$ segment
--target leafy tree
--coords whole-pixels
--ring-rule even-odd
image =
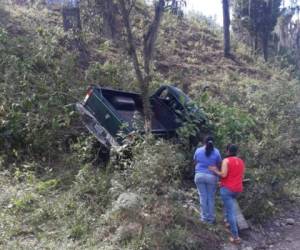
[[[267,62],[268,58],[268,49],[272,31],[273,31],[277,21],[277,19],[280,15],[280,7],[283,0],[236,0],[234,3],[234,9],[235,31],[239,32],[245,28],[248,34],[248,38],[251,42],[255,51],[259,50],[259,43],[263,52],[264,58]]]
[[[151,126],[151,113],[149,99],[149,85],[151,81],[151,64],[153,57],[155,47],[155,43],[157,39],[158,33],[163,15],[166,10],[168,10],[175,14],[182,14],[181,10],[181,6],[186,4],[184,0],[160,0],[154,1],[154,16],[143,36],[143,51],[142,55],[143,59],[143,64],[139,59],[137,50],[136,41],[133,32],[131,21],[131,11],[135,4],[135,1],[125,0],[118,0],[120,6],[120,10],[126,32],[126,38],[128,45],[128,50],[129,54],[132,59],[137,78],[140,88],[143,99],[143,103],[145,120],[145,131],[149,133]]]
[[[274,32],[275,37],[277,44],[277,54],[286,59],[287,59],[289,64],[296,65],[299,69],[300,63],[300,23],[299,19],[300,7],[298,0],[293,0],[295,1],[291,1],[289,5],[283,5],[283,9],[282,9],[280,17],[278,19]]]
[[[286,10],[285,9],[279,18],[278,18],[276,27],[275,27],[274,31],[278,39],[277,50],[277,52],[279,52],[283,50],[285,48],[289,47],[291,42],[290,39],[290,35],[291,29],[289,28],[291,24],[294,13],[293,11]]]

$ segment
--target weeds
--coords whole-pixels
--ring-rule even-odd
[[[183,177],[187,173],[193,175],[192,155],[193,149],[164,140],[137,134],[132,141],[125,141],[126,146],[112,152],[109,164],[96,164],[95,157],[97,151],[94,141],[79,124],[72,105],[84,92],[88,83],[131,90],[137,89],[127,55],[121,55],[115,45],[86,31],[81,37],[85,43],[86,49],[93,52],[87,67],[80,64],[78,51],[71,46],[75,39],[74,34],[62,32],[53,13],[48,16],[43,12],[36,13],[35,9],[16,8],[8,10],[11,16],[1,10],[0,47],[0,89],[2,94],[0,98],[0,207],[0,246],[9,249],[26,249],[31,248],[54,249],[199,249],[216,249],[224,232],[218,227],[214,228],[206,227],[198,221],[198,196],[183,188]],[[240,145],[241,153],[247,164],[245,191],[241,198],[241,206],[248,218],[263,219],[277,211],[277,203],[287,192],[297,196],[298,172],[294,169],[285,167],[299,150],[299,82],[292,79],[292,68],[284,68],[284,61],[278,63],[281,67],[263,64],[261,59],[250,56],[247,49],[235,41],[234,46],[236,56],[233,61],[222,58],[220,35],[213,21],[196,16],[189,20],[174,20],[173,16],[166,15],[163,38],[158,40],[158,48],[154,64],[153,88],[170,81],[183,88],[203,107],[210,121],[209,128],[217,140],[217,146],[222,150],[229,141]],[[181,143],[197,130],[187,123],[180,135]],[[117,209],[121,202],[136,202],[135,209]],[[222,211],[218,202],[218,217],[221,221]],[[11,21],[15,30],[7,25]]]

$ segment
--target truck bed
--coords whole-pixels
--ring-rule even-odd
[[[108,89],[102,89],[102,94],[105,99],[110,103],[124,123],[127,123],[130,129],[134,129],[133,124],[135,120],[143,120],[143,107],[141,97],[139,94],[132,93],[112,90]],[[151,121],[151,129],[153,133],[164,133],[172,131],[177,128],[175,120],[176,118],[172,111],[168,106],[161,101],[155,99],[151,99],[151,108],[152,112]]]

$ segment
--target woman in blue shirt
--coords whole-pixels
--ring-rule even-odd
[[[218,178],[213,172],[209,170],[209,166],[216,166],[220,167],[222,160],[220,153],[218,149],[214,147],[214,140],[212,136],[207,136],[204,141],[205,145],[196,149],[194,156],[194,161],[196,165],[195,170],[195,176],[194,180],[198,191],[200,200],[201,216],[201,221],[209,223],[215,223],[215,195],[218,179]]]

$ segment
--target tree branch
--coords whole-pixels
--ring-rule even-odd
[[[149,77],[150,71],[150,63],[152,59],[154,50],[154,46],[157,38],[159,28],[163,14],[165,5],[165,1],[163,0],[159,0],[155,7],[155,15],[153,20],[149,27],[147,32],[144,36],[144,66],[145,72],[147,77]]]
[[[126,5],[124,0],[119,0],[121,9],[121,12],[125,27],[126,31],[128,46],[129,46],[128,51],[129,54],[132,58],[138,81],[140,85],[143,83],[143,75],[140,68],[140,64],[138,60],[137,51],[133,36],[129,18],[129,12],[126,8]]]

